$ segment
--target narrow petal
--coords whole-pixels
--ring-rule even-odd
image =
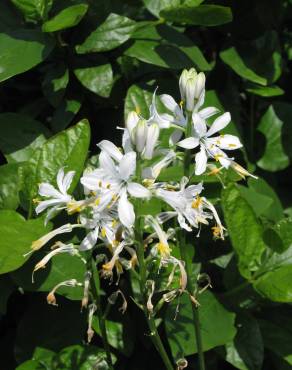
[[[211,136],[215,133],[223,129],[229,124],[231,120],[231,116],[229,112],[227,112],[216,118],[212,125],[208,131],[206,135],[207,137]]]
[[[115,178],[118,176],[118,175],[115,164],[114,163],[112,159],[108,154],[107,152],[103,151],[102,150],[99,156],[99,162],[100,166],[108,176]]]
[[[41,183],[39,186],[39,195],[44,196],[42,197],[47,197],[58,198],[62,197],[62,194],[51,185],[52,184],[46,183]]]
[[[72,182],[73,178],[75,174],[75,171],[70,171],[64,176],[63,183],[63,189],[66,190],[62,193],[65,195],[69,189]]]
[[[234,150],[239,148],[243,146],[242,145],[238,137],[237,137],[233,135],[225,134],[217,137],[215,137],[208,139],[207,140],[220,148],[226,150]]]
[[[148,121],[148,123],[156,123],[158,124],[160,128],[169,128],[170,124],[170,122],[166,119],[164,118],[160,115],[159,114],[156,108],[156,89],[153,94],[152,101],[152,102],[149,109],[150,111],[150,117]]]
[[[106,140],[102,140],[97,146],[103,151],[104,151],[111,157],[115,160],[119,162],[122,159],[123,155],[116,145],[111,142],[112,141]]]
[[[105,174],[103,169],[97,169],[89,173],[86,173],[82,176],[80,181],[83,186],[89,190],[96,190],[100,189],[100,185],[99,184],[103,179]]]
[[[153,155],[153,152],[158,140],[160,131],[159,126],[159,125],[154,123],[148,127],[147,134],[145,149],[143,155],[144,158],[147,159],[152,159]]]
[[[49,207],[54,206],[60,205],[64,205],[66,203],[62,200],[58,199],[52,199],[44,201],[43,201],[38,204],[35,210],[37,214],[41,213],[42,212]]]
[[[57,175],[57,185],[61,192],[63,193],[64,189],[63,188],[64,172],[64,168],[60,168]]]
[[[126,154],[125,154],[120,162],[119,167],[119,171],[121,179],[126,180],[128,180],[134,173],[136,169],[136,153],[134,152],[130,152]]]
[[[178,146],[187,149],[193,149],[199,145],[199,139],[194,137],[189,137],[177,143]]]
[[[98,227],[93,230],[94,231],[89,232],[86,236],[82,241],[79,247],[79,250],[84,251],[92,249],[95,245],[97,241],[99,233],[99,229]]]
[[[173,97],[167,94],[162,94],[161,96],[160,94],[160,99],[166,108],[170,110],[171,112],[175,113],[176,110],[179,109],[179,105],[176,102]]]
[[[206,151],[204,147],[202,145],[200,151],[200,152],[196,154],[195,158],[196,166],[195,173],[196,175],[200,175],[206,171],[207,159]]]
[[[208,118],[220,112],[220,110],[215,107],[208,107],[206,108],[205,108],[199,111],[199,113],[198,113],[202,119],[206,120]]]
[[[119,218],[121,222],[125,227],[130,228],[134,225],[135,220],[135,216],[134,209],[133,205],[128,201],[127,197],[126,192],[123,192],[119,200],[118,205],[118,212]]]
[[[128,184],[127,189],[131,196],[138,198],[148,198],[151,196],[151,192],[146,188],[140,184],[133,182],[132,182]]]
[[[207,127],[204,119],[201,118],[199,114],[194,112],[192,115],[193,125],[194,129],[196,133],[200,138],[205,136],[207,131]]]

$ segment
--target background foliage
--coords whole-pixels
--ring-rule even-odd
[[[39,273],[35,284],[31,284],[31,273],[36,257],[23,258],[32,241],[53,227],[44,228],[42,219],[35,218],[33,203],[40,181],[54,181],[59,168],[64,165],[77,171],[76,182],[71,186],[74,191],[85,161],[90,160],[96,142],[104,138],[116,139],[116,125],[123,126],[123,116],[134,108],[147,118],[149,105],[154,89],[178,96],[177,79],[181,69],[194,66],[207,74],[207,103],[232,112],[233,122],[228,131],[239,135],[244,145],[241,162],[260,176],[259,180],[250,179],[247,184],[233,184],[227,174],[224,180],[228,186],[221,193],[222,185],[216,180],[206,179],[207,194],[216,203],[222,195],[222,210],[229,233],[228,241],[215,243],[203,231],[199,245],[194,236],[190,237],[190,253],[194,253],[194,278],[199,270],[211,277],[213,289],[201,295],[200,315],[207,369],[286,370],[292,366],[292,324],[291,313],[292,291],[292,232],[291,183],[292,103],[291,99],[292,21],[292,0],[239,0],[235,1],[169,0],[80,0],[2,0],[0,4],[0,145],[1,154],[0,179],[0,290],[1,370],[66,369],[92,369],[98,359],[100,369],[106,369],[98,325],[92,346],[85,345],[86,316],[80,312],[79,300],[83,292],[62,288],[58,308],[46,305],[45,295],[57,282],[71,278],[83,280],[84,266],[70,257],[60,256],[46,270]],[[129,309],[124,316],[113,309],[107,322],[108,334],[117,369],[157,369],[163,367],[149,340],[143,318],[137,307],[129,300]],[[196,350],[189,302],[181,299],[178,320],[173,320],[177,302],[162,310],[159,328],[169,351],[175,359],[188,355],[189,369],[195,369]],[[124,276],[120,284],[128,296],[135,294],[135,278],[130,285]],[[174,181],[178,171],[162,174]],[[104,284],[103,289],[107,294],[114,288]]]

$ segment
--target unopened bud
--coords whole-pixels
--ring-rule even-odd
[[[183,71],[181,74],[179,81],[179,87],[182,101],[185,101],[186,99],[186,88],[187,80],[190,78],[195,78],[197,74],[196,70],[193,68],[192,67],[189,71],[185,69]]]
[[[206,80],[205,75],[203,72],[201,72],[197,75],[196,79],[195,88],[195,92],[194,96],[197,101],[201,95],[202,92],[205,88],[205,84]]]
[[[128,130],[130,134],[131,134],[133,130],[136,126],[139,120],[139,116],[138,115],[135,111],[130,111],[128,115],[126,121],[126,127]]]
[[[153,155],[153,152],[158,140],[159,136],[159,132],[160,132],[158,124],[154,123],[148,127],[146,141],[145,150],[143,156],[146,159],[152,159]]]
[[[135,144],[137,152],[141,153],[144,149],[146,141],[147,131],[147,124],[145,120],[139,120],[136,127],[135,128],[134,132],[135,132]]]

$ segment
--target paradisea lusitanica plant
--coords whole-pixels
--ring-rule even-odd
[[[230,112],[223,113],[212,107],[203,108],[205,93],[205,75],[191,69],[182,71],[179,82],[181,101],[177,103],[170,95],[161,95],[160,99],[168,113],[158,114],[155,92],[149,110],[151,116],[147,119],[134,112],[129,113],[125,126],[122,130],[122,149],[106,139],[99,143],[98,165],[86,168],[81,179],[84,197],[78,200],[67,193],[74,176],[74,171],[66,172],[66,168],[60,168],[56,181],[58,187],[42,182],[39,187],[40,199],[36,200],[36,213],[46,212],[46,223],[62,210],[76,217],[76,223],[67,223],[32,243],[32,252],[36,252],[56,236],[69,234],[72,241],[72,232],[82,229],[84,235],[80,245],[58,241],[53,244],[50,251],[34,268],[33,275],[39,269],[45,267],[49,260],[61,253],[80,256],[88,268],[83,281],[69,280],[61,282],[46,296],[49,304],[57,305],[55,293],[60,286],[83,286],[82,309],[88,309],[88,343],[93,337],[92,316],[97,313],[104,346],[109,366],[113,367],[105,327],[106,312],[101,309],[99,291],[100,277],[117,284],[117,289],[108,299],[109,305],[114,304],[120,295],[123,301],[121,311],[127,310],[127,298],[118,287],[120,275],[127,270],[139,281],[140,293],[136,303],[144,312],[151,334],[151,338],[167,369],[173,369],[174,365],[165,350],[155,325],[155,316],[163,304],[179,298],[184,293],[192,301],[194,326],[201,370],[205,369],[198,311],[202,289],[191,277],[191,259],[186,235],[195,229],[198,238],[202,227],[210,227],[214,238],[224,239],[225,229],[214,206],[204,195],[203,183],[194,183],[193,176],[205,174],[219,176],[222,171],[231,168],[243,177],[252,175],[235,162],[230,152],[242,146],[237,136],[219,134],[231,121]],[[182,176],[180,182],[160,182],[160,176],[166,168],[181,162]],[[155,299],[157,282],[153,276],[159,277],[161,270],[166,268],[169,273],[168,282],[160,300]],[[161,213],[147,212],[145,205],[156,200],[163,204]],[[175,245],[179,246],[180,256],[174,255],[172,250]],[[207,121],[212,116],[217,116],[210,126]],[[186,366],[186,361],[182,359],[178,367]],[[148,273],[156,266],[156,275]]]

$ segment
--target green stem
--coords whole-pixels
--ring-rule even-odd
[[[113,367],[110,349],[109,343],[108,342],[105,322],[105,315],[103,315],[101,306],[101,302],[100,297],[98,293],[100,286],[100,281],[98,272],[96,271],[96,267],[93,259],[92,258],[91,268],[91,272],[92,274],[90,283],[91,289],[91,291],[97,307],[97,312],[101,334],[103,344],[106,354],[107,360],[109,367],[110,370],[114,370]]]
[[[188,279],[187,284],[187,288],[188,292],[192,295],[194,294],[195,288],[192,283],[191,279],[192,271],[192,262],[188,255],[188,252],[186,240],[186,233],[182,230],[180,234],[180,252],[182,260],[185,262],[185,266]],[[199,370],[205,370],[204,352],[203,351],[200,324],[198,307],[192,304],[193,322],[194,320],[196,342],[197,346],[199,362]],[[184,174],[187,178],[190,174],[190,170],[191,154],[189,150],[186,149],[184,157]],[[187,120],[186,137],[191,136],[192,128],[191,112],[187,112]]]
[[[141,217],[137,217],[135,225],[135,235],[137,246],[137,257],[139,264],[139,274],[140,278],[139,280],[140,288],[140,292],[142,300],[143,308],[146,320],[151,333],[150,335],[151,339],[163,362],[167,370],[173,370],[173,366],[170,360],[162,342],[156,327],[155,321],[153,316],[148,312],[147,307],[147,298],[145,289],[146,285],[147,275],[144,253],[143,235],[142,230]],[[141,168],[139,165],[139,159],[138,157],[136,175],[137,173],[137,180],[140,181],[141,179]],[[139,200],[137,203],[137,211],[140,207]]]

